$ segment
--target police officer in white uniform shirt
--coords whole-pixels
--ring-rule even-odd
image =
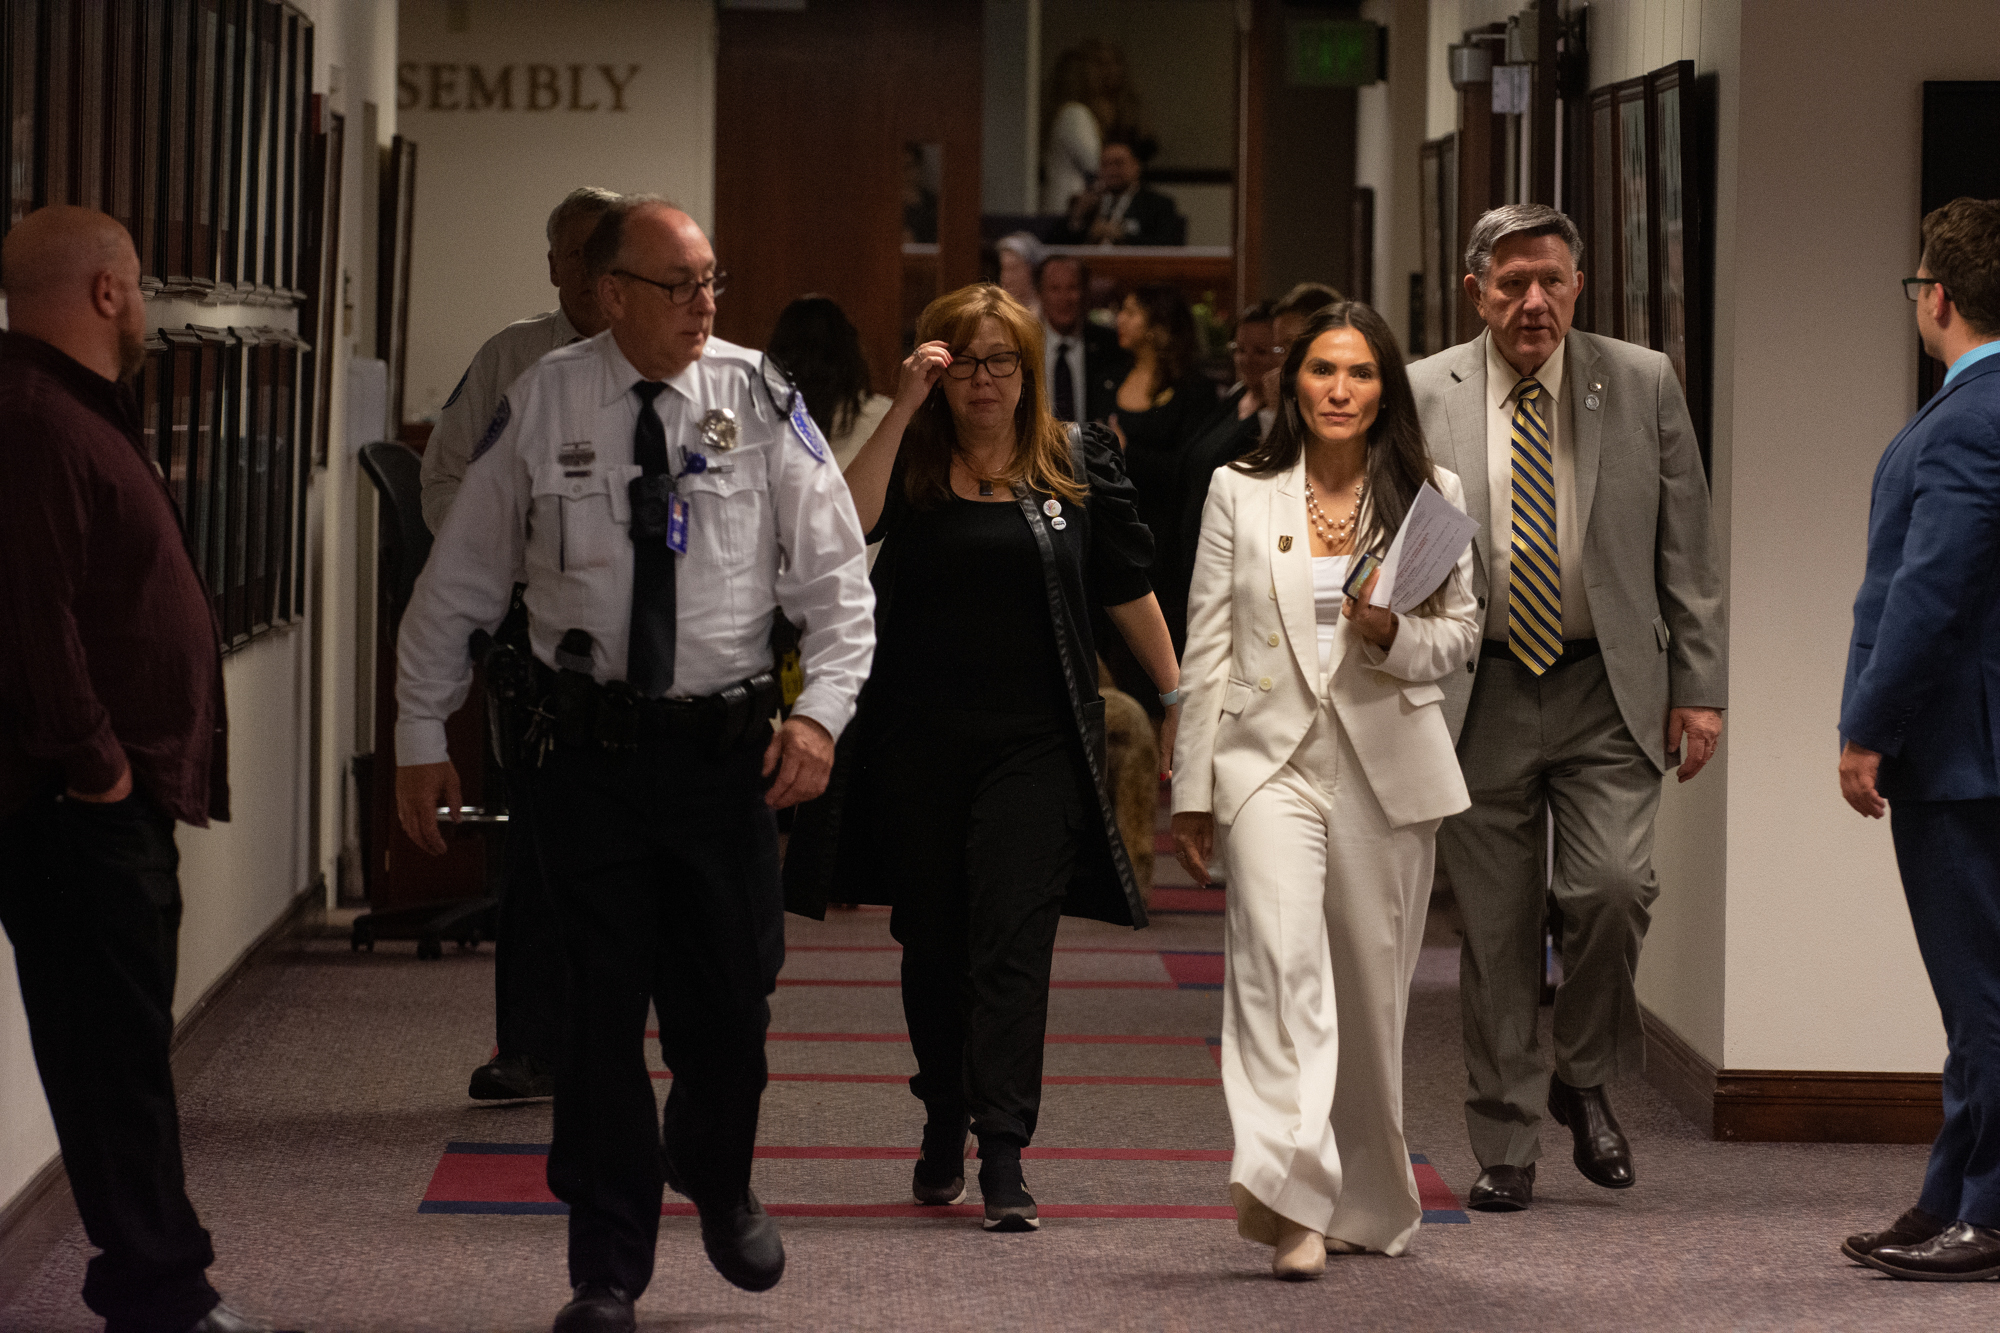
[[[444,721],[467,694],[469,636],[501,622],[516,569],[525,567],[532,656],[524,749],[541,853],[569,964],[565,1044],[557,1070],[549,1188],[569,1205],[570,1302],[555,1319],[557,1331],[632,1329],[632,1306],[651,1278],[664,1182],[694,1200],[710,1262],[739,1288],[766,1290],[783,1274],[783,1243],[749,1186],[771,994],[784,952],[775,810],[819,795],[873,655],[873,604],[854,507],[802,400],[754,354],[709,337],[721,275],[708,240],[689,216],[656,198],[632,196],[609,208],[585,251],[609,330],[545,357],[511,386],[479,445],[402,622],[399,647],[398,802],[403,828],[434,853],[443,851],[435,811],[457,803],[457,778],[445,756]],[[802,627],[803,690],[778,732],[769,630],[777,610]],[[642,1041],[650,999],[658,1014],[663,1060],[674,1076],[662,1127],[657,1125]]]
[[[515,378],[549,352],[602,332],[606,324],[583,255],[587,239],[618,194],[586,185],[571,191],[550,213],[547,225],[549,279],[559,292],[557,308],[508,325],[483,344],[440,413],[422,459],[422,509],[427,526],[438,532],[461,483],[473,450]],[[510,1100],[551,1095],[558,1049],[563,964],[534,842],[532,811],[524,783],[514,781],[506,790],[508,816],[495,936],[495,1049],[493,1058],[473,1070],[467,1095],[478,1100]],[[527,615],[517,605],[495,637],[514,652],[525,648]],[[513,776],[506,736],[496,736],[504,778]],[[504,707],[495,714],[504,729],[515,722]]]
[[[615,192],[586,185],[571,191],[552,211],[547,222],[549,281],[559,291],[557,308],[509,324],[483,343],[442,409],[423,453],[421,474],[423,518],[433,533],[438,533],[465,474],[473,450],[496,410],[501,397],[520,374],[549,352],[596,335],[607,326],[582,254],[587,240],[608,207],[620,198]]]

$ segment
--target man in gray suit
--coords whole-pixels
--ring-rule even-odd
[[[1475,592],[1487,627],[1478,657],[1442,684],[1473,807],[1443,823],[1437,845],[1464,917],[1461,981],[1469,1137],[1482,1168],[1467,1204],[1483,1211],[1515,1211],[1531,1204],[1542,1107],[1573,1133],[1575,1165],[1592,1182],[1615,1190],[1635,1181],[1629,1148],[1603,1092],[1610,1078],[1643,1069],[1644,1043],[1633,980],[1657,882],[1649,857],[1662,775],[1677,762],[1686,782],[1715,754],[1726,696],[1725,629],[1719,576],[1711,548],[1708,487],[1682,389],[1665,355],[1570,327],[1581,286],[1582,239],[1569,217],[1542,205],[1509,205],[1483,214],[1469,237],[1464,287],[1489,328],[1476,339],[1410,366],[1409,376],[1433,458],[1462,479],[1469,512],[1477,520]],[[1537,1039],[1545,897],[1552,890],[1559,912],[1563,981],[1554,999],[1554,1071],[1547,1081]],[[1546,820],[1554,815],[1554,866],[1546,864]]]

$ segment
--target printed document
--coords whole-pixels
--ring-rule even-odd
[[[1371,603],[1402,616],[1427,598],[1443,583],[1478,529],[1478,522],[1459,509],[1426,482],[1421,488],[1387,552]]]

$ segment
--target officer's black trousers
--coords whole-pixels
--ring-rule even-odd
[[[548,1070],[556,1065],[560,1043],[560,1013],[565,970],[558,931],[534,841],[532,791],[524,775],[508,773],[509,821],[504,837],[504,861],[495,944],[495,993],[496,1045],[502,1058],[525,1058]]]
[[[748,1187],[765,1069],[768,1000],[783,960],[782,902],[775,821],[762,799],[761,755],[770,731],[757,728],[728,753],[718,755],[713,741],[658,741],[625,755],[589,748],[557,749],[530,779],[538,846],[568,964],[565,1036],[557,1068],[549,1189],[569,1206],[569,1269],[572,1283],[612,1282],[636,1297],[651,1280],[663,1193],[663,1147],[689,1196],[704,1210],[739,1203]],[[657,1012],[663,1061],[674,1077],[663,1122],[656,1118],[654,1086],[644,1056],[648,1001]]]
[[[1079,742],[1069,718],[926,710],[899,719],[869,765],[882,825],[874,833],[894,897],[891,932],[904,947],[901,996],[919,1072],[910,1085],[935,1122],[968,1115],[980,1139],[1026,1147],[1038,1120],[1053,943],[1087,815]]]
[[[209,1238],[185,1193],[178,1118],[169,1057],[181,903],[173,821],[138,794],[105,806],[67,800],[40,800],[0,824],[0,918],[11,941],[34,1051],[73,1194],[89,1240],[102,1252],[88,1262],[82,1297],[114,1333],[180,1332],[203,1316],[219,1299],[203,1274],[214,1258]]]

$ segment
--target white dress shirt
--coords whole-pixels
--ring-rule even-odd
[[[442,409],[424,452],[421,471],[423,517],[433,533],[438,532],[463,479],[473,448],[491,421],[503,394],[520,374],[547,353],[580,340],[581,336],[559,308],[511,324],[486,340]]]
[[[444,721],[464,700],[472,673],[466,645],[474,629],[494,629],[505,615],[517,569],[525,569],[532,649],[550,667],[557,642],[573,627],[593,638],[593,677],[601,682],[626,678],[633,584],[628,485],[643,469],[633,460],[640,377],[608,332],[546,356],[515,382],[479,446],[419,580],[400,629],[397,742],[398,764],[434,763],[446,758]],[[776,609],[803,628],[801,655],[806,684],[792,711],[819,722],[837,739],[850,717],[873,658],[873,597],[865,569],[861,529],[840,472],[800,402],[789,418],[779,414],[762,381],[758,354],[711,337],[703,356],[672,378],[652,406],[663,423],[672,469],[681,473],[690,454],[705,453],[707,471],[685,473],[678,487],[689,503],[688,551],[677,558],[674,696],[711,695],[772,667],[769,634]],[[735,412],[740,443],[727,453],[703,446],[698,426],[704,414],[720,407]]]
[[[1512,419],[1516,407],[1515,394],[1522,377],[1504,358],[1489,335],[1487,359],[1487,456],[1490,508],[1490,537],[1493,565],[1484,637],[1505,641],[1509,636],[1512,510]],[[1533,376],[1543,390],[1542,411],[1554,437],[1558,555],[1565,640],[1591,638],[1595,635],[1581,568],[1582,535],[1577,526],[1575,449],[1567,411],[1563,408],[1565,347],[1561,343]]]
[[[1059,358],[1067,360],[1070,367],[1078,421],[1084,419],[1086,412],[1086,397],[1084,327],[1085,316],[1079,319],[1076,329],[1070,334],[1059,333],[1044,318],[1043,322],[1046,396],[1051,412],[1055,410],[1056,365]]]

